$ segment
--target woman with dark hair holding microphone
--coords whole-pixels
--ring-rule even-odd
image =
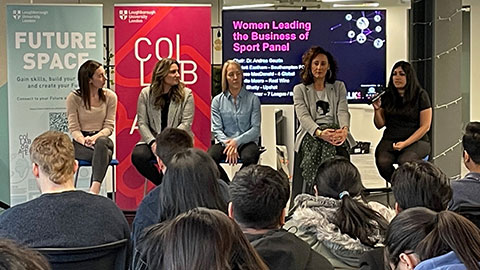
[[[156,159],[154,154],[156,145],[155,136],[167,127],[172,127],[184,130],[193,135],[191,129],[194,113],[194,101],[192,91],[188,88],[180,81],[179,64],[176,60],[168,58],[164,58],[157,62],[152,73],[151,85],[143,88],[139,96],[137,106],[138,127],[141,137],[141,141],[135,147],[132,153],[131,159],[133,164],[142,175],[156,185],[161,184],[163,175],[159,171],[154,163]]]
[[[67,97],[66,103],[68,122],[68,127],[73,139],[75,154],[75,159],[86,160],[92,162],[92,171],[90,193],[98,194],[113,154],[113,142],[108,138],[113,132],[117,103],[117,95],[111,90],[103,88],[106,80],[105,71],[101,63],[93,60],[89,60],[82,64],[78,72],[78,77],[79,89],[72,91]]]
[[[343,82],[336,80],[337,65],[332,55],[321,47],[315,46],[306,51],[302,57],[304,68],[300,74],[302,83],[295,86],[293,90],[293,97],[296,116],[299,122],[295,143],[294,174],[293,179],[292,198],[303,192],[313,194],[313,184],[317,168],[321,162],[337,155],[349,158],[348,148],[356,144],[349,132],[350,120],[350,115],[346,98],[346,88]]]
[[[378,144],[375,153],[376,165],[380,174],[386,181],[390,181],[392,175],[394,171],[393,163],[400,165],[408,161],[420,160],[426,157],[430,152],[430,145],[429,138],[427,134],[430,128],[432,119],[432,111],[430,99],[427,92],[421,88],[414,69],[409,62],[399,61],[393,66],[388,86],[383,96],[373,103],[374,111],[374,125],[379,129],[386,127],[381,140]]]

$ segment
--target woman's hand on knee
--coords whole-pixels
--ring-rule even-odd
[[[395,150],[400,151],[407,147],[406,143],[403,141],[399,142],[397,142],[393,143],[393,149]]]
[[[84,146],[88,147],[93,148],[93,147],[95,143],[96,138],[89,136],[88,136],[84,138]]]
[[[226,156],[226,162],[227,162],[231,165],[236,165],[239,157],[237,144],[235,140],[234,139],[230,139],[225,142],[226,145],[225,148],[223,152]]]

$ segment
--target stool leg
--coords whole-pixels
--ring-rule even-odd
[[[390,192],[388,190],[389,186],[389,182],[386,182],[387,194],[387,203],[390,208]]]
[[[80,166],[79,166],[75,174],[74,185],[75,189],[77,186],[77,184],[79,172],[81,168]]]
[[[115,184],[115,166],[113,165],[111,165],[112,171],[112,198],[113,202],[116,202],[115,193],[116,193]]]
[[[148,180],[149,179],[145,178],[144,189],[144,195],[143,193],[144,197],[145,197],[147,193],[148,185]]]

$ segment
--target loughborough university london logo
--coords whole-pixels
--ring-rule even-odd
[[[21,10],[14,10],[12,11],[13,15],[12,13],[14,19],[17,20],[19,20],[21,17]]]
[[[127,12],[129,11],[125,10],[119,10],[119,18],[122,20],[126,20],[127,18]]]

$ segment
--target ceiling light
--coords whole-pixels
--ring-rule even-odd
[[[320,2],[329,3],[348,2],[355,2],[364,1],[362,0],[323,0]]]
[[[344,8],[361,7],[361,8],[368,7],[378,7],[379,5],[379,3],[377,2],[371,2],[369,3],[348,4],[333,4],[333,7],[336,8]]]
[[[224,6],[223,9],[224,10],[244,9],[255,8],[259,8],[272,7],[276,5],[272,3],[266,3],[264,4],[254,4],[244,5],[228,6]]]

